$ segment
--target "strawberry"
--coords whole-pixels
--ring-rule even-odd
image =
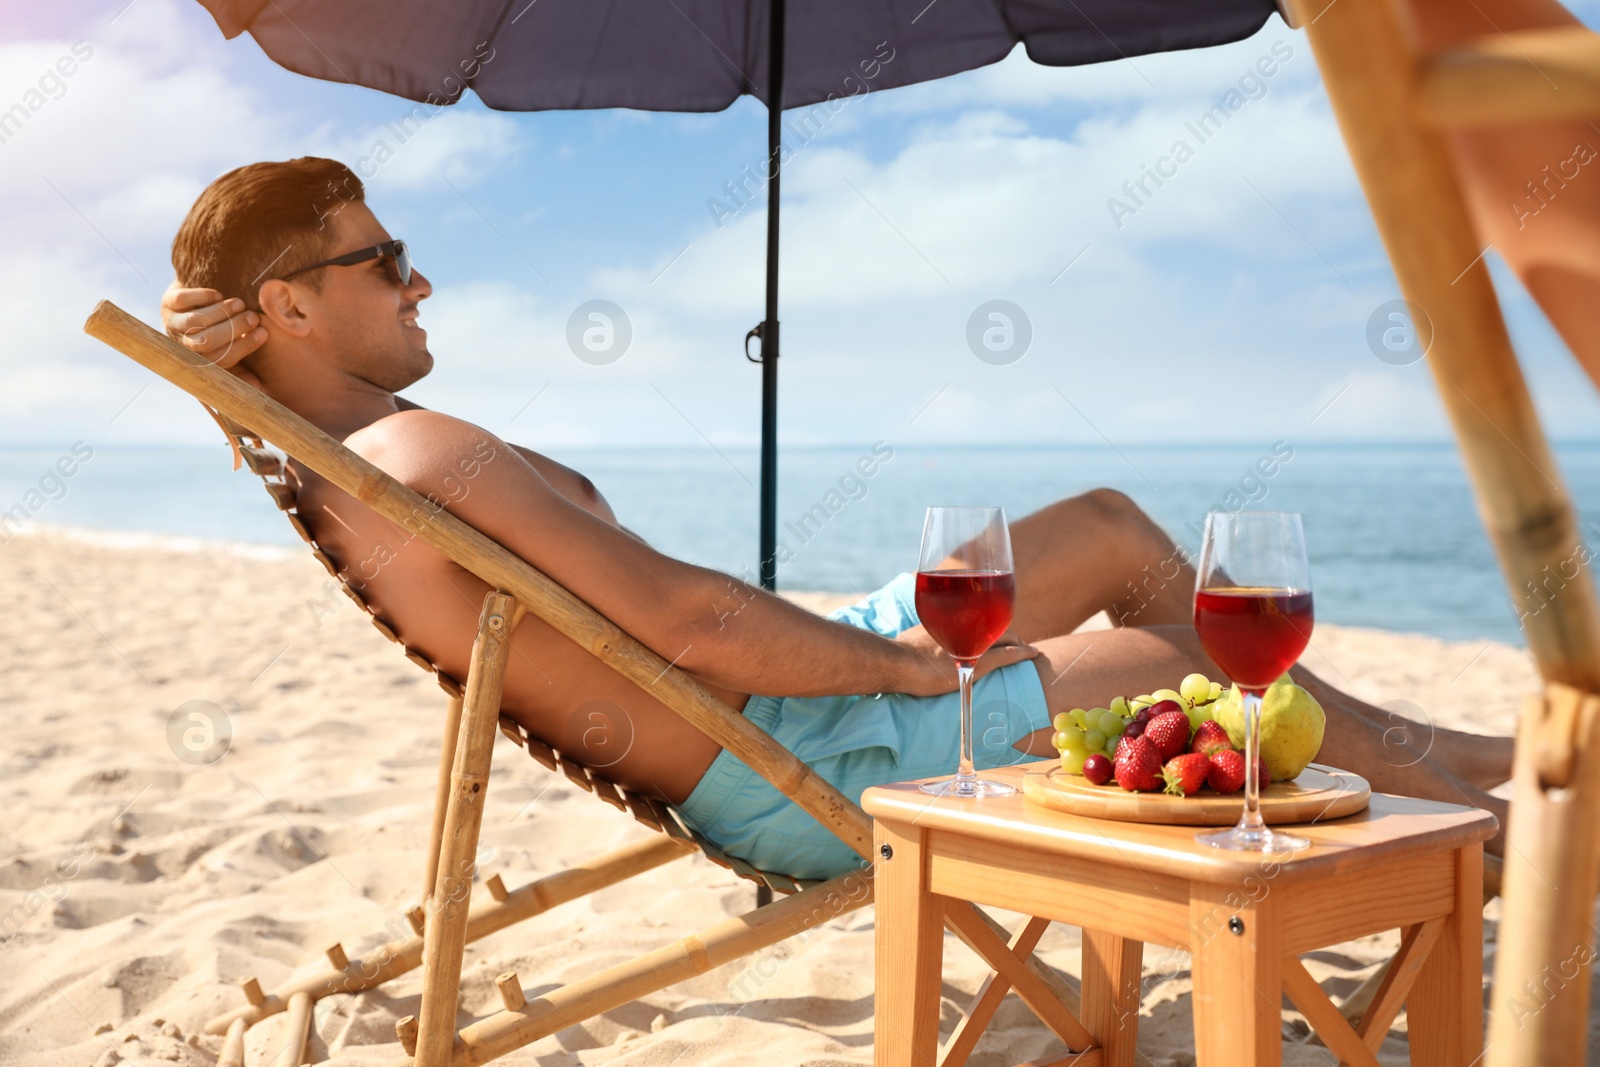
[[[1156,748],[1160,758],[1164,762],[1185,751],[1189,742],[1190,725],[1186,714],[1181,711],[1172,711],[1154,716],[1148,724],[1143,734]]]
[[[1258,757],[1257,763],[1258,789],[1265,790],[1271,781],[1270,773],[1267,765],[1264,759]]]
[[[1222,725],[1214,720],[1207,720],[1202,722],[1196,730],[1190,745],[1191,752],[1204,754],[1208,756],[1219,749],[1232,747],[1227,731]]]
[[[1245,762],[1242,754],[1230,748],[1224,748],[1212,753],[1209,758],[1210,767],[1207,773],[1207,784],[1218,793],[1227,794],[1235,793],[1243,788],[1245,776]]]
[[[1161,774],[1166,784],[1165,792],[1183,796],[1193,795],[1206,783],[1211,764],[1208,756],[1202,753],[1192,752],[1178,755],[1167,762]]]
[[[1161,788],[1162,784],[1160,757],[1155,747],[1148,738],[1142,736],[1129,740],[1125,739],[1119,744],[1114,766],[1116,782],[1126,791],[1152,792]]]

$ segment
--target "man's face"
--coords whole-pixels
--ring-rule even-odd
[[[317,272],[323,285],[320,294],[300,289],[321,342],[318,346],[339,369],[392,393],[414,383],[430,372],[434,361],[426,346],[426,332],[418,324],[418,303],[432,293],[431,283],[414,268],[409,285],[399,285],[392,262],[382,258],[351,265],[323,267]],[[326,259],[389,241],[392,237],[363,202],[348,202],[325,220],[334,235]]]

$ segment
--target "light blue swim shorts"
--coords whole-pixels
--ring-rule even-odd
[[[819,697],[751,697],[743,714],[854,802],[871,786],[955,773],[959,747],[959,695],[952,693],[936,697],[917,697],[901,694]],[[830,878],[862,865],[866,861],[732,754],[723,750],[679,810],[682,816],[723,850],[761,869],[800,878]],[[976,682],[973,701],[974,763],[980,771],[1033,759],[1011,746],[1051,722],[1036,666],[1025,660],[993,671]],[[858,604],[830,613],[833,619],[889,637],[917,625],[913,574],[903,573]]]

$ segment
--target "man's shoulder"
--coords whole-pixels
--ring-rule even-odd
[[[345,444],[358,453],[376,462],[379,455],[402,456],[445,449],[465,448],[469,452],[480,446],[503,447],[498,438],[481,427],[462,419],[427,409],[404,409],[375,421],[346,438]]]
[[[464,462],[487,463],[511,449],[495,435],[466,420],[426,409],[408,409],[386,416],[350,435],[345,442],[353,451],[404,481],[411,482],[417,478],[457,468]]]

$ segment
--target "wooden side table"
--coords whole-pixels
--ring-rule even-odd
[[[971,801],[932,797],[907,783],[867,790],[862,805],[876,819],[876,1067],[960,1067],[979,1036],[1050,920],[1083,927],[1083,976],[1073,1055],[1051,1062],[1078,1067],[1130,1067],[1135,1061],[1143,943],[1151,942],[1191,952],[1196,1053],[1199,1067],[1273,1067],[1281,1062],[1280,999],[1284,992],[1343,1063],[1377,1067],[1375,1053],[1403,1003],[1407,1008],[1412,1064],[1430,1067],[1469,1067],[1482,1050],[1482,842],[1496,832],[1494,817],[1478,809],[1375,793],[1368,811],[1339,820],[1297,827],[1313,846],[1288,856],[1222,852],[1195,842],[1195,829],[1091,819],[1045,810],[1019,796]],[[944,910],[947,899],[993,905],[1036,917],[1006,946],[996,943],[983,953],[995,969],[941,1053],[938,1036]],[[1398,927],[1403,944],[1358,1028],[1346,1021],[1299,961],[1311,950]],[[1020,784],[1024,766],[985,773]]]

